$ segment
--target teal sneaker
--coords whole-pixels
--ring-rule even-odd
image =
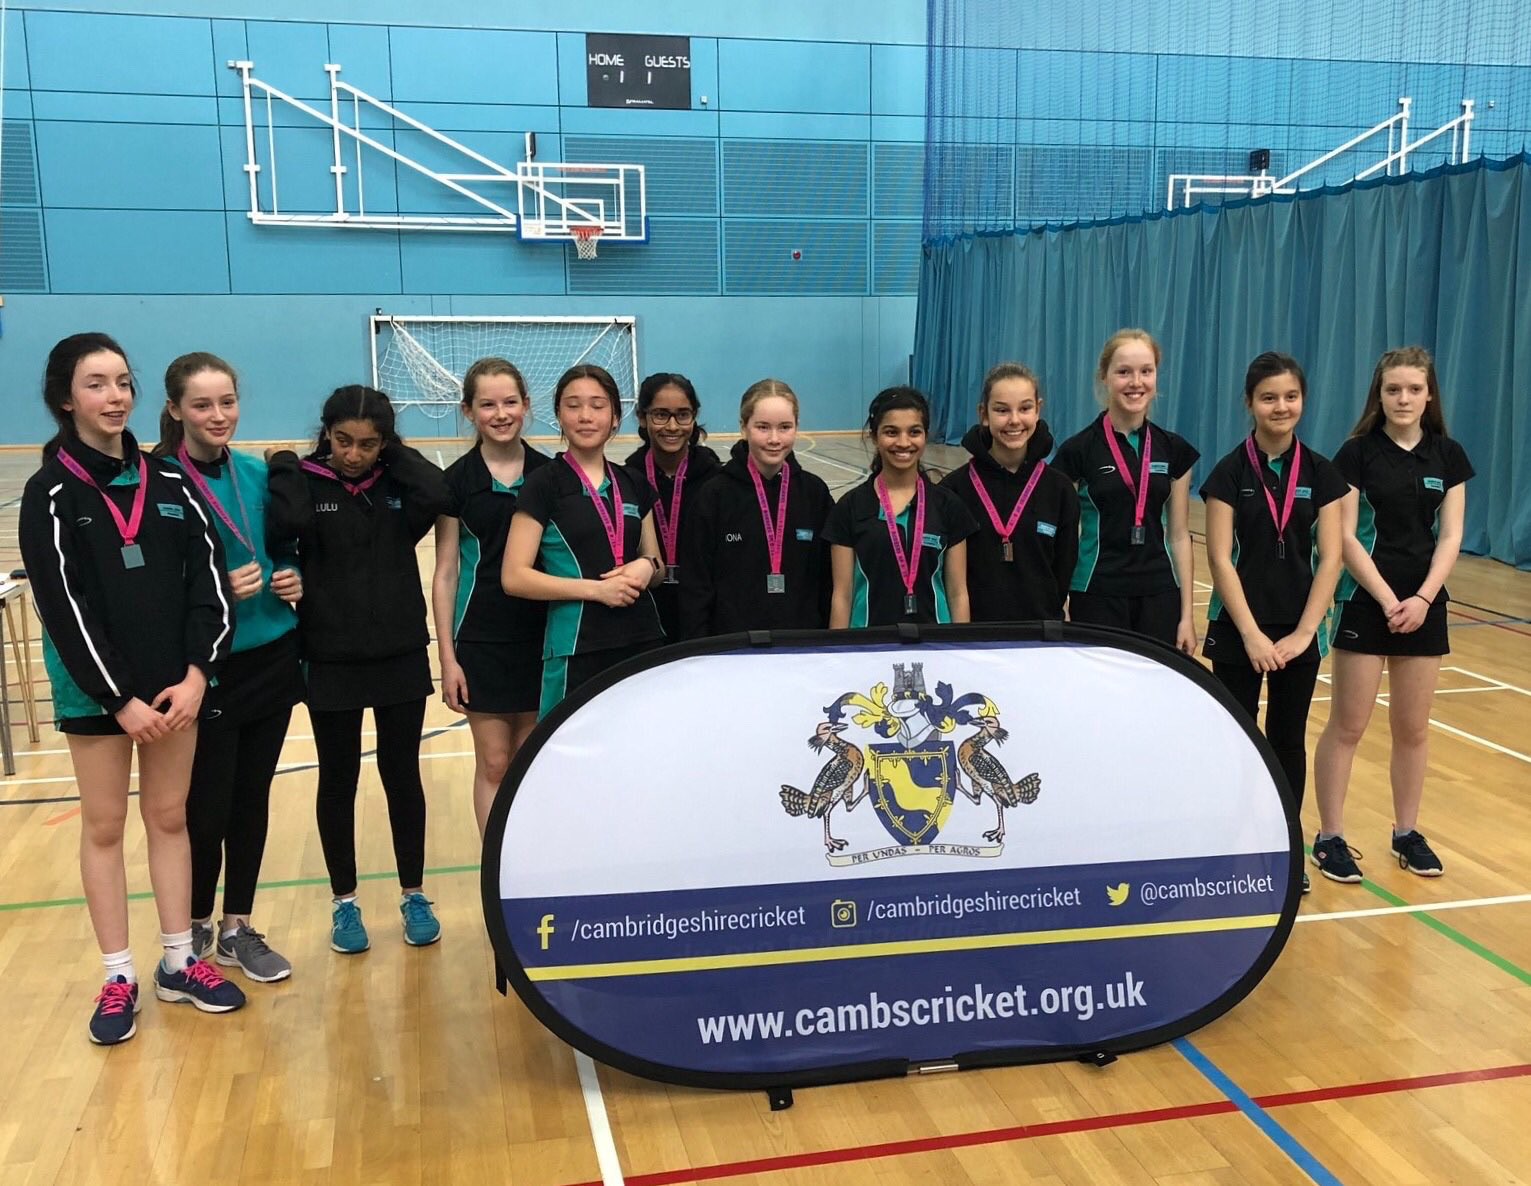
[[[432,903],[419,891],[404,895],[400,908],[403,920],[404,939],[409,945],[418,946],[430,945],[439,939],[441,930],[439,922],[430,908]]]
[[[331,946],[334,951],[344,954],[353,954],[366,951],[370,945],[367,933],[362,921],[360,909],[354,901],[340,901],[335,903],[332,918]]]

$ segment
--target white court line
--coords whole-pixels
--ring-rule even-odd
[[[1446,910],[1526,903],[1531,901],[1531,893],[1467,900],[1455,900],[1433,903],[1423,903],[1345,911],[1339,911],[1297,915],[1296,922],[1308,922],[1384,916],[1389,915],[1434,912]]]
[[[1429,724],[1433,727],[1473,742],[1500,753],[1517,759],[1531,765],[1531,756],[1498,744],[1466,731],[1436,721],[1432,719]]]
[[[624,1186],[625,1180],[622,1174],[595,1066],[589,1057],[581,1052],[575,1050],[574,1058],[603,1186]]]
[[[1442,669],[1471,677],[1492,685],[1497,688],[1516,692],[1523,695],[1531,696],[1531,691],[1460,667],[1453,666]]]

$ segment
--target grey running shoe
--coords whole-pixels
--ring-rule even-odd
[[[238,966],[244,975],[251,980],[266,983],[284,980],[290,976],[292,970],[290,962],[267,945],[264,935],[246,924],[240,924],[231,937],[219,936],[216,946],[216,962],[225,966]]]
[[[206,959],[212,956],[215,932],[210,922],[206,924],[193,920],[191,926],[191,944],[194,956],[198,959]]]

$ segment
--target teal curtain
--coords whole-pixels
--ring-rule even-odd
[[[1463,444],[1478,473],[1468,487],[1465,548],[1531,568],[1531,211],[1531,155],[1318,191],[1128,220],[934,241],[924,247],[914,351],[915,382],[932,397],[935,435],[954,442],[974,419],[983,373],[994,363],[1012,358],[1030,364],[1044,381],[1045,415],[1059,440],[1099,413],[1091,382],[1100,345],[1119,326],[1141,326],[1155,335],[1165,349],[1154,418],[1190,440],[1203,454],[1196,481],[1249,430],[1242,402],[1242,375],[1249,360],[1264,349],[1291,352],[1306,368],[1309,392],[1300,436],[1326,455],[1333,455],[1358,417],[1375,360],[1385,348],[1421,343],[1435,354],[1448,430]]]

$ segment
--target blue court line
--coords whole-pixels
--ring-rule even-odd
[[[1233,1081],[1187,1039],[1181,1037],[1172,1043],[1174,1048],[1247,1116],[1266,1136],[1319,1186],[1343,1186],[1342,1182],[1322,1165],[1319,1161]]]
[[[1531,619],[1519,617],[1506,617],[1490,620],[1477,620],[1459,621],[1448,623],[1452,628],[1478,626],[1523,625],[1531,625]]]

